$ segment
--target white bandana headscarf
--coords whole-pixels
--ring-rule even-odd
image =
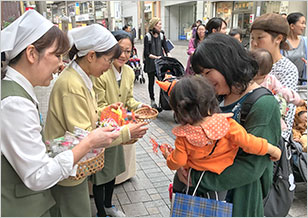
[[[98,24],[94,24],[87,26],[83,27],[79,27],[71,30],[68,32],[68,36],[70,41],[71,48],[74,44],[79,51],[77,54],[80,57],[85,56],[89,51],[93,50],[96,52],[104,52],[108,50],[118,43],[117,42],[117,41],[108,29]]]
[[[6,62],[10,61],[26,48],[27,46],[32,44],[44,35],[53,25],[53,24],[35,10],[30,10],[26,12],[7,27],[1,31],[1,52],[5,52]]]

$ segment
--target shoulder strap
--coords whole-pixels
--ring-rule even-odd
[[[164,36],[164,34],[160,32],[160,39],[163,40]]]
[[[240,113],[240,124],[244,124],[246,120],[246,118],[253,104],[261,97],[265,95],[272,95],[271,91],[263,87],[261,87],[256,89],[248,96],[247,97],[243,103],[242,106]]]
[[[152,38],[150,33],[148,33],[150,32],[146,33],[146,35],[148,38],[148,43],[151,44],[151,42]]]

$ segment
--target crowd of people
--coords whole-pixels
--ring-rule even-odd
[[[2,216],[66,216],[71,217],[78,216],[91,217],[89,180],[93,186],[93,193],[98,217],[112,216],[117,217],[126,215],[111,203],[115,184],[123,182],[136,174],[136,149],[134,144],[126,144],[132,140],[142,138],[148,129],[145,123],[130,123],[119,129],[112,127],[97,128],[97,122],[103,110],[108,107],[115,110],[122,106],[132,111],[141,108],[159,108],[155,102],[154,87],[156,69],[154,60],[170,54],[160,18],[154,17],[150,20],[148,33],[144,37],[144,70],[148,75],[148,93],[151,101],[150,105],[135,100],[133,92],[135,77],[133,69],[126,64],[132,55],[134,40],[128,26],[112,33],[101,25],[95,24],[70,30],[67,35],[34,10],[29,10],[1,32],[1,55],[5,64],[1,72],[1,107],[2,117],[1,140],[1,208]],[[281,135],[286,142],[292,137],[303,145],[307,152],[307,139],[302,136],[307,135],[307,103],[296,93],[298,85],[306,83],[307,46],[306,39],[302,36],[306,21],[302,13],[291,13],[285,18],[278,14],[268,13],[255,19],[250,28],[251,38],[250,51],[241,44],[241,30],[233,29],[227,35],[227,23],[221,18],[213,17],[204,25],[200,19],[193,29],[193,36],[188,43],[186,75],[175,84],[170,92],[170,104],[180,125],[173,130],[175,137],[175,150],[163,152],[169,168],[176,171],[173,183],[173,192],[184,192],[187,186],[196,186],[202,173],[198,191],[201,196],[214,191],[219,193],[219,199],[233,203],[233,216],[239,217],[264,216],[263,200],[269,192],[273,181],[273,161],[279,160],[281,152],[277,147]],[[46,153],[45,140],[52,140],[63,136],[67,131],[74,132],[75,127],[90,131],[88,135],[73,148],[51,157]],[[104,148],[104,168],[87,178],[72,180],[68,178],[75,175],[78,163],[93,148]],[[34,86],[48,86],[62,64],[62,54],[69,54],[70,61],[55,82],[50,95],[46,123],[42,121],[34,91]],[[265,87],[275,94],[262,96],[252,105],[244,124],[240,122],[241,107],[249,96],[261,87]]]

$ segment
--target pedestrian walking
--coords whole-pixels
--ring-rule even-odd
[[[47,115],[46,126],[44,131],[46,139],[52,139],[60,137],[64,135],[66,131],[73,132],[75,127],[90,131],[96,128],[96,123],[98,120],[96,97],[93,88],[91,77],[98,77],[108,70],[114,58],[119,57],[121,50],[117,42],[111,33],[101,25],[97,24],[93,24],[88,26],[73,29],[68,32],[71,46],[69,53],[69,57],[72,61],[63,71],[55,83],[50,96],[49,107]],[[71,217],[78,216],[83,216],[87,217],[92,216],[89,194],[87,177],[79,180],[66,180],[62,181],[53,187],[51,191],[55,199],[56,203],[52,210],[52,216],[67,216]],[[130,139],[128,127],[126,125],[119,133],[120,137],[115,140],[112,145],[119,145]],[[112,108],[116,108],[121,104],[114,104]]]
[[[192,58],[192,64],[194,71],[207,79],[214,87],[217,96],[221,96],[220,106],[221,112],[234,112],[233,118],[240,123],[238,115],[245,100],[249,95],[255,92],[259,87],[256,83],[251,82],[257,72],[257,63],[247,53],[245,49],[237,40],[230,36],[219,33],[215,33],[208,36],[197,48]],[[219,175],[206,170],[199,187],[205,192],[209,190],[228,190],[226,201],[233,203],[233,216],[247,217],[252,216],[264,216],[263,199],[267,194],[272,184],[272,177],[273,165],[268,156],[249,155],[240,149],[236,156],[232,165],[227,168]],[[253,104],[243,126],[248,132],[256,136],[264,138],[270,143],[274,145],[278,144],[281,132],[280,127],[280,115],[278,103],[273,96],[268,95],[260,97],[258,101]],[[174,191],[178,191],[177,186],[179,180],[187,185],[187,172],[181,167],[177,172],[174,179]],[[191,175],[192,186],[195,187],[201,175],[201,171],[192,170]]]
[[[95,92],[98,97],[98,111],[99,113],[108,106],[117,102],[121,102],[125,108],[131,111],[143,107],[149,107],[149,106],[134,99],[133,92],[135,77],[134,71],[126,63],[130,57],[133,45],[131,35],[123,31],[116,31],[113,34],[118,42],[121,49],[121,55],[113,61],[109,70],[99,77],[94,79],[93,83]],[[136,175],[136,148],[134,144],[129,144],[131,145],[119,146],[105,149],[104,168],[91,177],[91,180],[93,184],[93,191],[96,207],[98,211],[97,216],[105,216],[122,217],[126,215],[123,212],[117,209],[112,203],[112,197],[115,183],[121,183]],[[131,138],[138,138],[144,136],[137,131],[137,127],[141,129],[146,130],[145,124],[134,124],[129,127]]]
[[[149,94],[151,101],[151,107],[158,108],[157,104],[155,102],[154,87],[155,77],[156,72],[154,60],[166,55],[166,56],[170,56],[166,41],[166,39],[163,33],[161,33],[162,24],[160,18],[154,17],[150,20],[149,25],[149,32],[145,35],[144,40],[144,70],[148,75],[148,88]]]
[[[279,80],[282,85],[291,89],[296,92],[297,91],[298,75],[298,71],[296,67],[289,59],[285,57],[281,54],[281,50],[288,50],[289,46],[286,42],[287,37],[289,33],[289,26],[287,20],[280,15],[272,13],[270,13],[259,16],[253,23],[251,27],[251,49],[260,48],[266,49],[271,53],[273,60],[273,66],[270,74],[275,76]],[[295,104],[288,104],[288,110],[287,114],[284,118],[287,128],[282,134],[283,138],[288,141],[291,133],[295,114]]]
[[[43,124],[40,120],[40,114],[38,110],[38,102],[34,92],[34,86],[48,86],[52,79],[52,75],[57,72],[62,63],[61,57],[69,48],[69,43],[65,34],[44,17],[34,10],[29,10],[8,26],[1,31],[1,52],[5,52],[5,59],[8,65],[2,72],[3,80],[1,80],[1,111],[2,117],[1,140],[1,150],[2,154],[1,163],[1,215],[19,217],[30,216],[35,217],[51,215],[50,210],[55,201],[49,189],[57,183],[75,173],[78,161],[92,149],[98,147],[106,147],[118,136],[119,132],[112,132],[110,128],[100,128],[93,131],[82,141],[71,150],[64,151],[53,158],[49,157],[41,134]]]

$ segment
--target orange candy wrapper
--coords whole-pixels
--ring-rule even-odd
[[[130,112],[125,109],[126,108],[120,107],[117,109],[112,108],[109,106],[110,107],[106,107],[101,113],[101,121],[105,120],[106,119],[111,118],[120,126],[122,126],[132,122],[136,122],[135,116],[134,112]]]
[[[172,152],[173,150],[173,148],[168,144],[162,143],[164,144],[159,145],[153,138],[150,138],[150,143],[152,143],[152,146],[153,152],[157,154],[158,152],[158,148],[160,149],[162,153],[164,153],[164,149],[167,148],[168,152]]]

